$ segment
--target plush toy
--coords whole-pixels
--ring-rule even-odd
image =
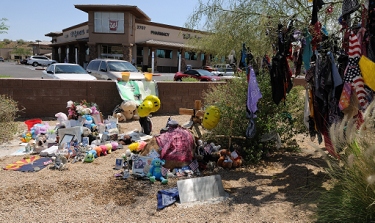
[[[221,167],[225,169],[229,169],[232,168],[233,162],[230,151],[225,149],[221,150],[220,151],[220,156],[217,162],[217,166]]]
[[[77,120],[78,116],[75,105],[74,106],[73,100],[72,102],[71,100],[67,102],[68,114],[68,119],[72,119]]]
[[[55,116],[56,117],[59,124],[62,125],[63,125],[63,122],[68,120],[68,118],[66,114],[62,112],[58,112],[60,113],[56,113]]]
[[[95,146],[97,147],[94,147],[95,152],[96,150],[97,157],[101,157],[100,156],[102,153],[102,148],[99,146]]]
[[[112,147],[112,151],[116,151],[118,148],[118,144],[119,146],[118,142],[114,141],[109,142],[111,143]]]
[[[123,122],[133,120],[139,120],[139,117],[137,109],[137,105],[135,101],[127,100],[128,101],[124,101],[116,108],[115,109],[113,113],[113,116],[118,118],[118,121]]]
[[[112,144],[110,143],[106,143],[105,145],[107,149],[107,154],[111,154],[112,152]]]
[[[85,122],[84,120],[84,127],[86,127],[90,129],[91,131],[96,125],[95,126],[94,121],[91,115],[83,115],[82,118],[84,118]]]
[[[231,152],[228,150],[224,149],[219,151],[220,156],[217,162],[217,166],[222,167],[225,169],[236,168],[241,166],[242,164],[242,157],[238,155],[237,151]]]
[[[102,150],[102,151],[101,155],[106,156],[107,154],[107,147],[104,145],[100,145],[100,146]]]
[[[91,151],[87,151],[84,159],[83,162],[87,162],[89,163],[93,162],[95,158],[95,154],[96,152],[95,150],[89,150]],[[95,151],[95,153],[94,152]]]
[[[158,158],[156,158],[152,160],[151,167],[147,175],[152,183],[156,181],[157,180],[161,181],[162,184],[167,184],[168,182],[168,180],[162,176],[161,168],[164,163],[166,163],[162,160]]]

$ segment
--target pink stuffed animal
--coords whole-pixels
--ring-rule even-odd
[[[107,147],[104,145],[100,145],[100,146],[102,150],[102,155],[105,156],[107,155]]]
[[[58,112],[60,113],[56,113],[55,116],[60,125],[64,123],[62,122],[68,120],[68,118],[66,114],[62,112]]]

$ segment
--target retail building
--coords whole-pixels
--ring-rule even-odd
[[[45,35],[52,38],[52,58],[60,62],[66,61],[79,64],[85,67],[90,60],[97,58],[113,58],[126,60],[143,69],[151,68],[152,56],[154,54],[154,68],[159,72],[177,72],[179,65],[179,55],[181,55],[181,68],[184,69],[188,65],[195,67],[201,67],[209,63],[209,55],[191,51],[192,47],[188,48],[186,44],[190,38],[199,38],[208,34],[200,31],[186,29],[186,28],[151,22],[151,19],[141,10],[137,6],[121,5],[75,5],[76,8],[88,14],[88,21],[62,30],[62,32],[51,32]]]

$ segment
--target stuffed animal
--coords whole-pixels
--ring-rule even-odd
[[[106,156],[107,154],[107,147],[104,145],[100,145],[100,146],[102,150],[102,151],[101,155]]]
[[[56,113],[55,116],[56,117],[58,122],[59,122],[59,125],[63,125],[63,122],[68,120],[68,118],[66,114],[62,112],[58,112],[60,113]]]
[[[127,100],[129,101],[123,101],[120,105],[116,107],[113,113],[113,116],[118,118],[118,121],[123,122],[133,120],[139,120],[139,117],[137,109],[137,105],[135,101]]]
[[[99,146],[97,146],[93,149],[96,151],[97,157],[101,157],[100,156],[102,153],[102,148]]]
[[[228,169],[240,167],[242,164],[242,157],[238,155],[237,151],[231,152],[228,150],[224,149],[219,151],[220,156],[217,162],[217,166],[224,168],[224,169]]]
[[[112,144],[110,143],[106,143],[105,145],[107,149],[107,154],[111,154],[112,152]]]
[[[91,130],[97,125],[95,124],[93,119],[91,115],[84,115],[81,117],[85,119],[83,120],[85,120],[83,125]]]
[[[93,162],[95,158],[95,154],[96,152],[95,150],[89,150],[91,151],[87,151],[84,159],[83,162],[87,162],[89,163]],[[95,151],[95,153],[94,152]]]
[[[168,180],[162,176],[162,172],[161,171],[162,165],[164,165],[165,161],[158,158],[156,158],[152,160],[151,167],[147,175],[152,183],[153,183],[157,180],[161,181],[162,184],[167,184],[168,182]]]
[[[220,156],[217,162],[217,166],[221,167],[225,169],[229,169],[232,168],[233,162],[230,151],[225,149],[219,151],[220,155]]]

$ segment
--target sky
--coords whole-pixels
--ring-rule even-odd
[[[0,34],[0,40],[6,39],[15,40],[22,39],[26,41],[33,41],[37,40],[46,41],[51,41],[50,37],[44,35],[51,32],[61,31],[66,28],[88,21],[88,14],[74,7],[74,5],[90,4],[127,5],[137,6],[141,10],[150,17],[152,22],[165,24],[183,27],[188,18],[193,12],[198,3],[198,0],[85,0],[19,0],[17,1],[13,0],[0,4],[0,18],[4,18],[8,19],[5,23],[8,27],[7,33]]]

